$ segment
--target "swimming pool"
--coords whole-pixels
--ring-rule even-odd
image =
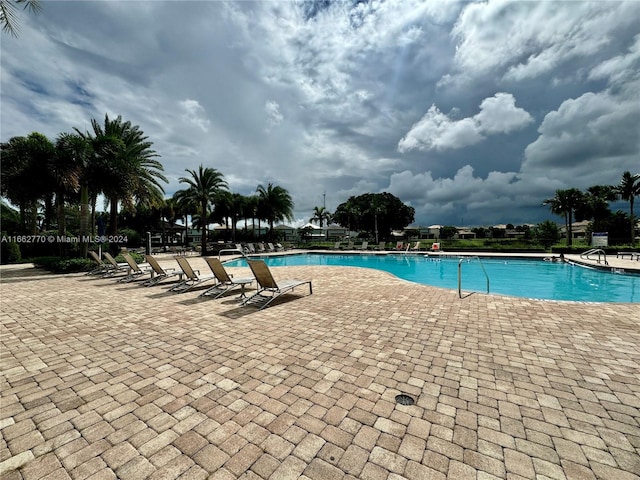
[[[462,291],[486,292],[486,280],[482,265],[490,279],[490,293],[537,299],[601,302],[640,302],[640,276],[636,275],[610,273],[566,263],[553,263],[536,260],[482,258],[482,264],[476,259],[465,260],[462,265]],[[426,257],[422,255],[384,255],[299,254],[262,257],[269,266],[292,266],[311,265],[348,266],[370,268],[386,271],[400,278],[417,283],[458,290],[458,258]],[[224,263],[229,266],[247,266],[243,258]]]

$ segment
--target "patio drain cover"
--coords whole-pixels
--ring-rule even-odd
[[[401,405],[412,405],[416,402],[415,401],[411,396],[404,394],[400,394],[395,397],[396,402]]]

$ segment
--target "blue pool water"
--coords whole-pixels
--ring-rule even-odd
[[[601,302],[640,302],[640,276],[605,272],[566,263],[553,263],[535,260],[483,258],[482,263],[490,280],[490,293],[529,298],[559,300]],[[386,271],[400,278],[418,283],[458,290],[458,258],[426,257],[422,255],[354,255],[330,254],[300,254],[295,255],[263,257],[269,266],[289,266],[312,265],[347,266],[370,268]],[[462,263],[462,291],[486,292],[486,278],[478,259],[471,259]],[[247,266],[243,258],[224,263],[229,266]]]

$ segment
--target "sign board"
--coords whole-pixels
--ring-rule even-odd
[[[592,235],[592,246],[595,247],[607,247],[608,245],[608,232],[594,232]]]

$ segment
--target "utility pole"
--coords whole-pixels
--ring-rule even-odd
[[[326,209],[326,191],[324,191],[323,194],[323,208]]]

